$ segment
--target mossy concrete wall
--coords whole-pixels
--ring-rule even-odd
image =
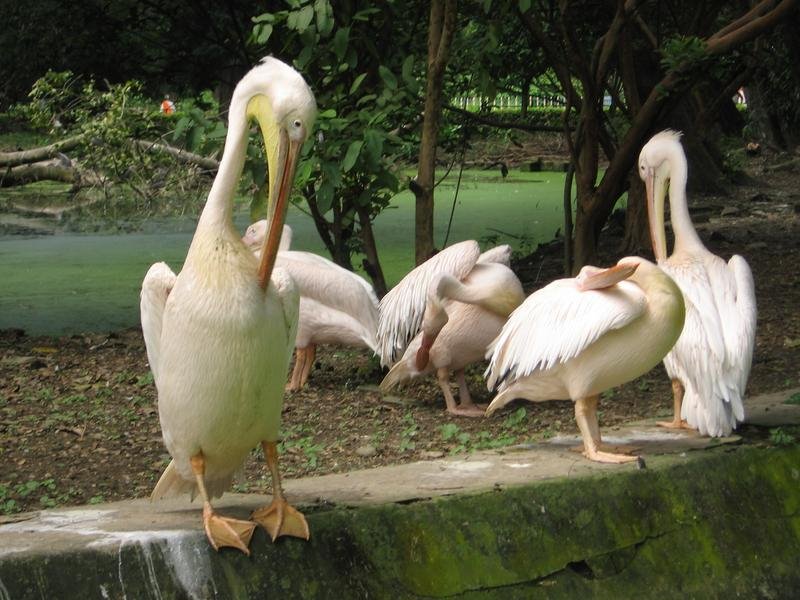
[[[408,503],[351,508],[321,507],[307,513],[313,537],[309,543],[286,538],[273,545],[260,530],[253,539],[251,558],[231,550],[211,551],[200,534],[159,541],[140,541],[85,548],[69,552],[13,553],[0,556],[0,598],[321,598],[409,598],[432,597],[481,598],[795,598],[800,591],[800,447],[770,448],[742,445],[649,460],[647,469],[614,469],[586,476],[540,482],[475,494],[456,495]]]

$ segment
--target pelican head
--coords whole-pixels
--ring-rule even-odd
[[[241,80],[234,91],[231,106],[244,106],[246,117],[258,121],[266,148],[269,178],[268,230],[264,240],[258,274],[261,286],[265,288],[271,275],[279,245],[296,167],[302,146],[311,133],[316,116],[316,103],[311,90],[300,74],[291,67],[273,57],[267,57]]]
[[[664,228],[664,203],[669,183],[675,174],[676,165],[676,156],[684,157],[682,162],[685,166],[685,159],[680,141],[681,133],[671,130],[665,130],[652,137],[640,152],[638,165],[640,178],[645,182],[646,192],[648,217],[651,240],[656,261],[664,260],[667,256],[666,239]]]

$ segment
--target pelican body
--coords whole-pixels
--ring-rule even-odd
[[[378,339],[383,364],[390,364],[401,349],[402,354],[381,383],[381,390],[386,391],[413,378],[435,373],[449,413],[462,416],[483,416],[485,407],[473,403],[465,379],[464,368],[483,359],[488,345],[499,333],[508,316],[525,298],[521,284],[509,266],[511,249],[506,244],[481,253],[477,242],[469,240],[450,246],[409,273],[381,302]],[[449,386],[451,373],[455,373],[459,387],[459,403],[455,400]]]
[[[301,389],[306,383],[316,355],[316,347],[321,344],[332,344],[368,348],[374,352],[376,348],[376,333],[378,318],[378,300],[371,285],[358,275],[317,254],[306,252],[289,250],[292,233],[290,227],[285,224],[276,265],[289,273],[298,289],[300,296],[298,327],[295,344],[295,363],[291,379],[286,389],[290,391]],[[258,254],[267,230],[267,219],[249,225],[242,239],[245,244]]]
[[[642,149],[639,159],[639,172],[646,185],[648,214],[654,252],[659,266],[675,280],[683,294],[686,307],[686,325],[674,348],[664,359],[665,368],[672,381],[674,409],[674,419],[662,426],[695,428],[703,435],[727,436],[744,417],[743,397],[751,365],[756,329],[756,303],[752,273],[745,259],[735,254],[727,263],[706,249],[691,222],[686,199],[687,163],[680,141],[680,134],[667,130],[655,135]],[[670,216],[674,237],[673,253],[667,257],[664,213],[667,182],[669,189]]]
[[[213,547],[234,546],[245,553],[256,522],[264,526],[274,538],[281,535],[309,536],[305,518],[283,500],[275,448],[279,432],[284,379],[294,342],[298,309],[298,293],[287,272],[273,268],[299,151],[313,124],[316,107],[311,91],[296,71],[278,60],[269,57],[249,72],[237,85],[230,104],[228,132],[220,167],[201,215],[181,272],[176,276],[163,262],[153,265],[144,279],[141,297],[142,328],[158,394],[159,414],[164,440],[172,459],[153,492],[153,499],[198,490],[204,501],[204,527]],[[243,244],[232,222],[232,200],[244,163],[250,117],[259,121],[267,148],[270,180],[270,209],[274,226],[266,237],[260,260]],[[218,516],[209,501],[224,492],[250,451],[261,443],[273,478],[273,504],[254,513],[251,522]]]
[[[584,454],[590,459],[602,462],[625,462],[636,458],[602,451],[596,411],[600,393],[642,375],[660,362],[678,338],[684,323],[684,305],[680,291],[672,279],[654,264],[640,257],[626,257],[609,270],[585,266],[577,277],[557,280],[532,294],[512,315],[489,350],[490,364],[487,373],[489,390],[499,385],[499,392],[487,409],[487,416],[517,398],[533,401],[572,399],[575,403],[575,415],[584,443]]]

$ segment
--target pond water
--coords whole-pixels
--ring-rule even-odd
[[[140,232],[107,235],[58,233],[38,236],[0,235],[0,329],[21,328],[34,335],[43,334],[57,335],[87,331],[108,331],[138,324],[138,297],[142,278],[152,263],[163,260],[176,272],[180,269],[194,231],[195,219],[176,219],[144,222]],[[489,177],[485,171],[469,171],[462,180],[448,244],[465,239],[479,239],[485,247],[488,236],[498,243],[510,243],[516,250],[526,250],[552,238],[562,221],[561,196],[564,173],[511,173],[507,178]],[[382,264],[389,285],[396,283],[413,265],[414,199],[409,191],[396,196],[392,206],[375,220],[375,233]],[[294,231],[293,248],[327,254],[309,216],[292,206],[286,220]],[[435,242],[442,247],[452,205],[456,179],[451,176],[437,190]],[[247,215],[241,214],[234,220],[242,232],[248,224]]]

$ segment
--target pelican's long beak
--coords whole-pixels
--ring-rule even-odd
[[[277,186],[271,186],[269,215],[269,227],[262,251],[258,274],[259,285],[265,290],[272,273],[279,248],[296,167],[302,143],[298,141],[290,140],[282,130],[280,144],[284,147],[279,150],[279,156],[283,157],[276,175]]]
[[[666,194],[666,179],[658,174],[652,168],[645,178],[646,196],[648,218],[651,241],[656,262],[662,261],[667,258],[666,241],[664,222],[664,201]]]
[[[265,96],[255,96],[248,105],[248,115],[256,118],[261,128],[267,153],[269,180],[269,198],[268,219],[269,225],[262,250],[258,273],[258,281],[262,289],[266,289],[272,273],[279,248],[295,172],[303,141],[290,138],[286,130],[279,126],[272,117],[271,105]]]

